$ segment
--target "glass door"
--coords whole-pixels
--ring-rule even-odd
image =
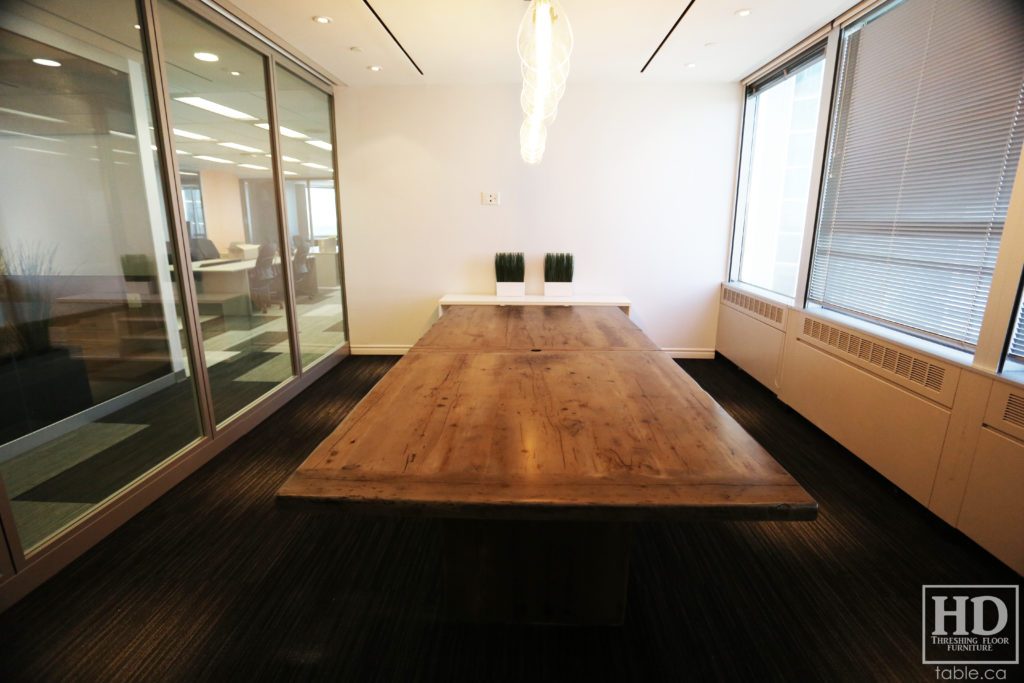
[[[188,270],[195,283],[206,366],[209,374],[214,414],[218,426],[293,376],[283,259],[291,258],[291,250],[280,242],[276,189],[273,177],[264,56],[175,3],[162,0],[158,6],[176,154],[189,220],[191,263]],[[202,216],[202,227],[190,225]]]
[[[342,293],[341,266],[339,248],[334,159],[332,143],[331,104],[329,96],[281,66],[275,68],[276,97],[279,116],[288,231],[291,244],[299,340],[304,368],[342,345],[346,340]]]
[[[131,0],[107,0],[101,13],[84,3],[68,2],[8,3],[0,19],[3,74],[0,83],[0,185],[5,191],[0,207],[0,469],[19,541],[26,555],[196,442],[202,436],[196,389],[183,329],[182,309],[156,147],[136,4]]]

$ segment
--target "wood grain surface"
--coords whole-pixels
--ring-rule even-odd
[[[662,351],[625,350],[643,334],[617,309],[520,309],[477,307],[452,308],[414,351],[406,355],[318,447],[278,492],[281,502],[333,506],[361,512],[506,519],[588,519],[619,520],[699,518],[758,519],[814,519],[818,506],[795,480]],[[486,350],[518,339],[543,340],[559,350]],[[446,348],[462,343],[463,351]]]
[[[543,349],[548,350],[660,350],[617,306],[446,306],[444,314],[414,346],[413,351],[440,350],[474,350],[478,351]]]

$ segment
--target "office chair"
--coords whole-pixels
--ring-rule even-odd
[[[193,260],[198,260],[219,259],[221,255],[211,239],[199,237],[190,239],[190,245],[191,255]]]
[[[309,259],[310,242],[304,237],[295,234],[292,241],[296,248],[292,261],[296,295],[303,295],[313,298],[318,294],[315,267],[315,261]]]
[[[283,303],[278,285],[279,281],[278,271],[273,262],[276,251],[276,246],[268,242],[260,245],[255,265],[249,272],[250,288],[250,295],[254,308],[265,314],[270,306],[274,302],[283,307]]]

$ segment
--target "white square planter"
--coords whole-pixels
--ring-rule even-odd
[[[525,282],[496,282],[496,296],[501,297],[525,297]]]
[[[561,297],[569,297],[573,296],[573,282],[544,282],[544,296]]]

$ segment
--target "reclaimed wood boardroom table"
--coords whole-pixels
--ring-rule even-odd
[[[445,599],[451,617],[471,620],[570,623],[621,623],[624,615],[631,524],[651,520],[812,520],[818,507],[809,494],[707,394],[616,307],[452,306],[312,453],[277,493],[280,505],[360,514],[429,516],[442,519]]]

